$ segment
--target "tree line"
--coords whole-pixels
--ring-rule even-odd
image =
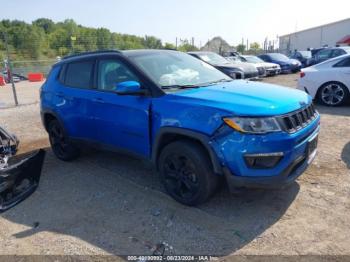
[[[32,60],[56,58],[58,56],[64,56],[69,54],[87,51],[110,49],[117,49],[121,50],[132,49],[157,49],[161,48],[176,49],[175,45],[168,43],[163,43],[160,39],[153,36],[139,36],[112,32],[105,28],[91,28],[80,25],[71,19],[56,23],[49,19],[45,18],[39,18],[30,24],[22,21],[14,20],[0,20],[0,59],[6,58],[6,51],[5,38],[7,38],[9,51],[13,60],[23,60],[28,59]],[[181,42],[177,49],[181,51],[192,51],[198,49],[185,40]]]

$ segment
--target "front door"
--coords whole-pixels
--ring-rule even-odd
[[[97,68],[96,87],[91,105],[93,108],[93,117],[95,125],[96,138],[101,143],[143,155],[148,157],[150,152],[149,129],[149,110],[152,98],[143,96],[123,95],[116,95],[115,88],[118,83],[126,81],[138,81],[142,85],[139,78],[136,75],[125,63],[117,58],[102,58],[98,61]]]

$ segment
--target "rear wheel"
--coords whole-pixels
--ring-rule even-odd
[[[57,158],[58,158],[64,161],[70,161],[76,159],[79,155],[79,149],[75,146],[70,143],[68,138],[66,136],[62,127],[57,120],[54,119],[49,122],[48,128],[49,138],[51,146],[52,149]]]
[[[318,98],[319,102],[325,105],[330,106],[339,106],[344,104],[349,98],[349,92],[345,85],[341,83],[337,82],[330,82],[325,84],[324,84],[320,89],[318,93]]]
[[[184,140],[174,142],[166,146],[162,151],[159,157],[158,166],[161,180],[167,191],[174,199],[183,204],[191,206],[197,205],[205,202],[214,192],[218,184],[218,177],[215,175],[211,166],[211,162],[208,156],[201,146],[194,142]]]

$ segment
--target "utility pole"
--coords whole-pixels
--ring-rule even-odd
[[[12,85],[12,89],[15,103],[15,106],[18,106],[18,102],[16,90],[15,85],[13,79],[12,68],[12,64],[11,64],[9,51],[8,44],[7,34],[5,32],[3,33],[5,42],[7,57],[7,64],[6,62],[7,69],[9,73],[10,80]]]

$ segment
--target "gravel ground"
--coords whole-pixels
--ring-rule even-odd
[[[151,254],[162,242],[166,248],[165,254],[213,254],[224,258],[233,254],[248,255],[270,255],[281,254],[286,255],[305,254],[350,255],[350,190],[350,112],[349,107],[329,108],[317,106],[322,118],[322,128],[319,139],[319,153],[312,165],[298,181],[285,190],[251,190],[231,196],[225,187],[206,204],[195,208],[184,207],[166,195],[149,163],[114,153],[88,151],[79,160],[69,163],[61,162],[54,157],[51,150],[47,147],[47,155],[39,188],[30,198],[14,208],[2,214],[0,218],[0,254],[101,255]],[[35,148],[48,146],[47,134],[41,126],[37,93],[39,84],[31,85],[27,90],[24,83],[18,94],[25,105],[19,107],[0,110],[0,124],[17,134],[21,141],[21,151],[26,152]],[[298,75],[284,75],[265,79],[266,82],[295,87]],[[0,102],[9,101],[3,95],[9,87],[0,88]]]

